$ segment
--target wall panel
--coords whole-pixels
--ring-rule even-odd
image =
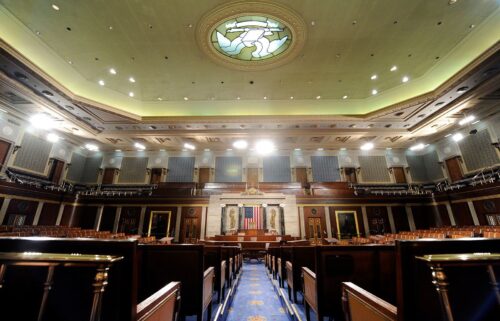
[[[339,165],[339,161],[337,156],[311,156],[311,164],[313,180],[315,182],[335,182],[341,180],[340,173]]]
[[[223,183],[228,182],[242,182],[242,157],[216,157],[215,162],[215,182],[219,182]]]
[[[46,140],[30,134],[25,132],[23,139],[21,143],[21,148],[17,152],[15,157],[14,166],[20,168],[39,173],[44,174],[49,158],[50,152],[53,144]]]
[[[290,157],[286,156],[272,156],[268,157],[263,157],[263,182],[291,182],[291,176]]]
[[[145,183],[146,177],[146,171],[148,163],[148,157],[123,157],[121,165],[121,168],[118,180],[119,183],[136,183],[141,184]]]
[[[48,203],[44,203],[38,222],[39,227],[40,226],[48,226],[55,225],[57,218],[60,206],[60,204]]]
[[[458,144],[460,148],[465,165],[468,171],[472,171],[497,164],[500,162],[495,148],[492,144],[491,138],[487,129],[479,130],[475,135],[466,135]]]
[[[474,223],[467,203],[463,202],[459,203],[452,203],[451,207],[457,225],[460,226],[470,226],[474,225]]]
[[[167,182],[192,182],[193,180],[195,161],[195,157],[169,157],[168,162],[168,169]]]
[[[358,158],[360,165],[363,182],[390,182],[390,178],[387,165],[386,158],[385,156],[359,156]]]

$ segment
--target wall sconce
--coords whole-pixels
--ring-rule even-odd
[[[491,144],[496,148],[497,148],[498,151],[500,151],[500,142],[496,142]]]
[[[151,175],[152,170],[150,169],[152,168],[146,168],[146,171],[147,175]]]
[[[18,150],[22,148],[20,145],[15,145],[13,148],[13,154],[15,154]]]
[[[72,164],[71,163],[67,163],[65,167],[65,171],[66,169],[67,171]]]

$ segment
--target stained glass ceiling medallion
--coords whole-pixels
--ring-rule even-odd
[[[212,43],[216,50],[225,55],[235,59],[248,61],[269,59],[279,55],[288,49],[293,39],[290,29],[283,24],[273,19],[262,16],[244,16],[226,21],[218,26],[212,33]]]
[[[216,62],[230,68],[249,71],[270,69],[288,63],[296,57],[303,47],[306,37],[306,26],[303,19],[293,10],[270,2],[252,1],[241,1],[223,5],[214,9],[206,14],[199,22],[197,28],[197,39],[201,49]]]

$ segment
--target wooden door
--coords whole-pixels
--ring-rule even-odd
[[[198,235],[198,233],[197,218],[185,218],[183,224],[183,242],[186,243],[197,243]]]
[[[59,184],[64,168],[65,163],[63,161],[55,159],[53,159],[52,166],[50,174],[50,179],[53,183],[58,184]]]
[[[449,175],[450,180],[453,182],[463,179],[463,175],[460,163],[460,160],[458,156],[446,160],[446,165]]]
[[[322,244],[322,234],[321,219],[319,218],[310,217],[309,219],[308,217],[307,232],[307,236],[309,240],[312,245],[317,244],[319,245]]]
[[[104,171],[102,180],[102,184],[113,184],[114,182],[114,177],[116,169],[114,168],[106,168]]]
[[[7,156],[9,152],[11,145],[10,143],[2,140],[0,140],[0,171],[6,164]]]
[[[407,183],[406,177],[405,175],[404,168],[402,167],[392,167],[393,175],[394,175],[395,183],[403,183],[401,184]]]
[[[163,173],[163,168],[153,168],[151,171],[150,184],[157,184],[161,183],[161,181]]]
[[[210,181],[210,168],[200,168],[199,171],[199,178],[198,182],[201,188],[205,183],[209,183]]]
[[[257,187],[258,185],[258,176],[259,178],[258,172],[258,168],[247,168],[247,186],[250,187]]]
[[[302,184],[302,185],[306,185],[307,183],[307,169],[305,168],[297,168],[295,169],[296,177],[296,182],[298,182]]]
[[[344,170],[346,182],[355,183],[357,183],[356,170],[355,168],[349,167],[345,167]]]

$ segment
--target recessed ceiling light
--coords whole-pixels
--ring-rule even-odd
[[[110,74],[115,75],[117,74],[117,72],[114,68],[110,68],[109,71]]]
[[[414,145],[409,148],[409,149],[413,151],[417,150],[421,150],[425,148],[428,145],[421,143]]]
[[[347,148],[343,147],[339,149],[342,151],[345,151],[346,149]]]
[[[375,74],[371,76],[370,78],[371,80],[375,80],[379,77]]]
[[[392,150],[392,147],[387,147],[386,150]]]
[[[301,151],[301,148],[296,148],[293,150],[297,151]]]
[[[186,101],[190,99],[187,97],[182,98]]]
[[[140,143],[136,142],[135,144],[134,142],[134,147],[138,149],[139,150],[144,150],[146,149],[145,145],[144,145]]]
[[[238,140],[233,143],[233,147],[237,149],[246,149],[248,145],[247,141],[243,140]]]
[[[48,141],[54,143],[58,142],[60,138],[57,134],[53,133],[51,133],[47,134],[47,137],[46,137]]]
[[[374,144],[370,142],[368,143],[363,144],[360,148],[362,150],[370,150],[374,148]]]
[[[319,151],[323,151],[325,149],[323,148],[318,148],[317,150]]]
[[[275,146],[273,142],[269,140],[261,140],[256,143],[255,148],[258,154],[265,155],[270,153],[275,150]]]
[[[52,4],[52,8],[56,11],[59,11],[60,9],[58,5],[54,4]]]
[[[446,138],[451,136],[453,134],[450,133],[444,136]]]
[[[113,30],[113,26],[108,26],[109,31],[110,30]]]
[[[160,97],[157,98],[158,101],[161,101],[164,100]]]
[[[266,100],[267,100],[267,96],[264,96],[263,99]]]
[[[99,147],[97,145],[89,143],[88,143],[84,146],[87,150],[92,151],[98,151],[99,149]]]
[[[409,81],[409,77],[408,76],[404,76],[402,79],[402,82],[405,83]]]
[[[344,98],[344,100],[348,98],[347,94],[346,96],[345,94],[342,98],[343,100]]]
[[[311,21],[311,26],[315,26],[315,21]]]
[[[133,92],[129,92],[129,94],[127,94],[131,97],[134,97],[134,93]]]
[[[105,85],[105,81],[103,80],[99,80],[98,83],[99,85],[104,86]]]
[[[391,67],[390,70],[392,72],[396,71],[398,69],[396,65],[395,65]]]
[[[237,99],[238,100],[242,99],[238,96]]]
[[[122,152],[122,150],[120,149],[115,149],[115,152]]]
[[[457,142],[463,139],[464,137],[461,133],[457,133],[453,135],[452,138],[455,142]]]
[[[290,96],[290,99],[293,100],[294,98],[294,96]]]
[[[193,144],[188,143],[184,143],[183,147],[186,149],[193,150],[197,149],[196,148]]]
[[[377,95],[378,94],[378,90],[377,89],[373,89],[372,91],[372,95]]]
[[[459,121],[459,125],[464,125],[473,121],[474,119],[475,121],[475,116],[471,115],[470,115]]]
[[[35,128],[48,130],[54,128],[56,125],[53,119],[49,115],[42,113],[41,113],[33,115],[30,119],[30,122]]]
[[[129,79],[129,82],[133,83],[137,82],[136,81],[134,77],[129,77],[128,81]]]
[[[73,64],[73,63],[70,59],[68,62],[69,64]]]
[[[317,95],[319,96],[316,96],[316,99],[321,99],[321,96]]]
[[[481,121],[477,120],[471,123],[472,125],[476,124],[480,122]]]

